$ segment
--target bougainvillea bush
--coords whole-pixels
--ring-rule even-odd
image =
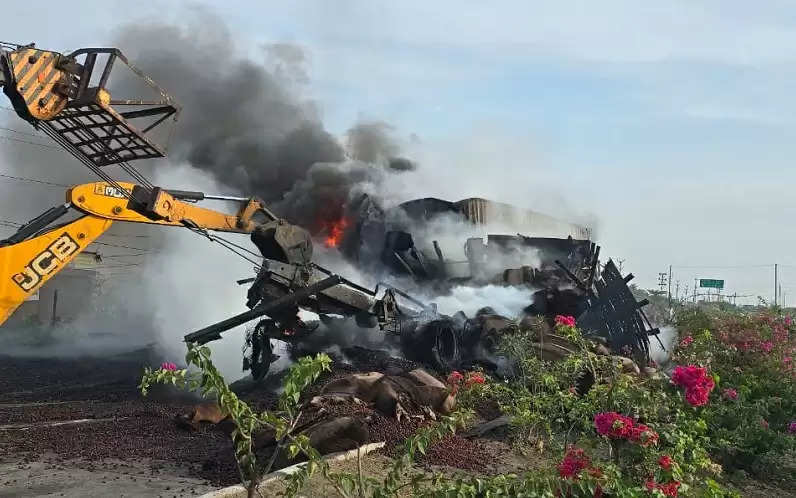
[[[252,497],[262,473],[250,449],[252,429],[259,423],[283,428],[281,440],[294,456],[301,451],[309,460],[307,467],[290,478],[287,495],[295,497],[313,471],[320,471],[341,497],[395,497],[400,489],[410,489],[413,496],[487,497],[492,496],[599,497],[707,497],[740,496],[731,486],[735,472],[743,471],[768,481],[780,481],[780,490],[796,487],[794,482],[796,454],[796,373],[793,366],[795,325],[789,316],[776,310],[753,313],[682,310],[676,320],[680,336],[670,352],[670,364],[642,375],[624,373],[621,359],[597,353],[597,345],[584,339],[573,317],[557,316],[552,331],[540,321],[504,336],[501,348],[514,365],[515,375],[508,381],[493,380],[479,371],[449,373],[448,383],[457,393],[461,411],[423,429],[407,441],[405,453],[395,460],[386,478],[380,480],[364,475],[359,464],[357,474],[333,474],[308,443],[284,428],[296,426],[300,391],[328,367],[329,358],[303,359],[291,371],[280,399],[280,413],[256,415],[233,395],[211,364],[208,349],[191,347],[186,361],[200,368],[202,374],[193,381],[172,363],[164,363],[158,371],[146,370],[141,389],[156,381],[183,384],[218,394],[220,404],[240,428],[235,433],[238,462]],[[506,474],[489,477],[415,473],[410,469],[416,453],[423,453],[431,444],[465,424],[471,410],[484,402],[495,403],[512,419],[513,439],[519,449],[547,452],[549,463],[520,475]],[[541,360],[540,337],[565,341],[573,353],[555,361]]]
[[[795,324],[789,317],[775,310],[746,315],[739,312],[706,312],[683,310],[677,320],[680,336],[670,352],[670,361],[655,374],[638,376],[623,373],[619,362],[595,352],[592,344],[582,338],[572,317],[556,317],[554,334],[576,345],[577,352],[560,361],[543,361],[536,352],[540,331],[526,330],[504,338],[504,352],[517,362],[517,379],[507,382],[488,381],[475,392],[496,402],[512,417],[516,440],[521,447],[547,448],[557,464],[547,472],[558,485],[569,482],[574,486],[568,493],[572,496],[608,495],[617,496],[733,496],[725,484],[729,475],[742,470],[767,479],[792,480],[796,423],[793,357]],[[583,378],[591,379],[584,390]]]
[[[693,309],[682,312],[678,318],[680,338],[673,355],[673,361],[681,365],[699,364],[710,370],[717,386],[709,396],[709,401],[700,412],[706,426],[707,448],[727,469],[740,469],[760,477],[775,479],[794,475],[793,456],[796,439],[790,429],[796,417],[796,372],[792,359],[796,351],[796,325],[790,315],[773,310],[746,314]]]

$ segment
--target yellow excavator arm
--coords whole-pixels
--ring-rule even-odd
[[[306,263],[311,258],[312,246],[309,234],[304,230],[280,220],[257,199],[207,195],[200,192],[179,191],[115,181],[102,168],[116,163],[134,179],[148,183],[129,161],[165,157],[166,147],[154,138],[171,135],[164,129],[167,119],[176,121],[181,109],[167,93],[115,48],[85,48],[66,54],[37,48],[34,44],[22,45],[0,42],[0,86],[19,116],[47,135],[105,181],[75,186],[68,190],[65,204],[49,210],[19,229],[15,234],[0,242],[0,325],[30,296],[68,264],[116,221],[186,227],[206,234],[205,230],[252,234],[252,240],[264,257],[290,263]],[[113,68],[124,65],[138,81],[142,91],[134,95],[112,96],[108,86]],[[212,199],[240,202],[240,209],[231,214],[196,206],[197,201]],[[83,214],[79,219],[60,225],[51,225],[72,208]]]
[[[93,242],[112,225],[113,220],[92,216],[84,216],[59,228],[27,240],[0,248],[0,324],[4,323],[8,318],[22,303],[69,263],[82,251]]]
[[[22,227],[12,236],[0,242],[0,326],[29,297],[67,265],[110,227],[114,221],[154,224],[224,232],[253,233],[258,227],[265,228],[278,254],[268,254],[283,260],[295,246],[302,246],[303,251],[311,250],[310,236],[303,229],[285,223],[268,210],[259,199],[206,195],[200,192],[170,191],[155,187],[146,189],[132,183],[118,182],[114,186],[104,181],[74,186],[66,192],[66,204],[51,209]],[[205,199],[214,199],[240,202],[241,206],[235,214],[229,214],[198,206],[193,203]],[[50,223],[66,214],[72,208],[84,214],[79,219],[51,228]],[[124,192],[132,192],[132,199],[128,199]]]
[[[278,220],[276,216],[267,209],[263,202],[256,198],[244,198],[221,196],[208,196],[200,192],[165,190],[158,187],[146,189],[131,183],[121,182],[111,185],[105,182],[96,182],[74,186],[68,191],[66,201],[73,207],[86,214],[110,220],[163,225],[196,227],[221,232],[250,233],[261,223]],[[229,214],[195,205],[194,202],[207,199],[225,200],[238,202],[242,205],[236,213]],[[129,200],[119,187],[128,192],[132,192],[133,200]]]

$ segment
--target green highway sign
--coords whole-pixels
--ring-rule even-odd
[[[724,280],[710,279],[700,279],[699,284],[701,288],[709,288],[724,289]]]

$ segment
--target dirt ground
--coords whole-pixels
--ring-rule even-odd
[[[211,489],[238,483],[239,479],[229,437],[216,427],[206,426],[194,433],[176,427],[174,415],[187,412],[197,398],[177,391],[160,389],[143,398],[137,388],[143,367],[160,365],[155,351],[144,349],[111,357],[65,359],[0,357],[0,496],[195,496]],[[449,465],[472,471],[494,471],[502,450],[485,443],[452,436],[431,449],[420,465]],[[414,432],[422,422],[410,419],[399,423],[366,407],[341,405],[329,407],[327,416],[350,415],[367,420],[371,442],[386,441],[385,455],[397,453],[402,441]],[[328,380],[351,372],[372,370],[398,372],[417,365],[377,353],[356,349],[350,352],[347,362],[335,361],[333,373],[325,374],[306,394],[311,397]],[[263,384],[238,383],[237,389],[241,397],[260,409],[272,406],[276,398],[272,391],[279,383],[278,378]],[[320,415],[308,413],[308,420]]]
[[[0,496],[192,496],[230,481],[230,468],[223,464],[232,454],[228,438],[210,428],[199,433],[187,433],[177,428],[170,418],[191,404],[193,399],[177,393],[159,393],[149,398],[142,398],[136,387],[144,366],[153,364],[156,356],[151,350],[140,350],[123,355],[103,358],[47,359],[0,357]]]

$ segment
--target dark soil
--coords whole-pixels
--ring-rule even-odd
[[[13,455],[22,464],[53,454],[54,461],[75,461],[89,469],[108,459],[116,461],[148,461],[152,474],[158,474],[165,464],[176,464],[186,469],[188,475],[204,479],[216,485],[227,485],[240,482],[229,436],[218,427],[207,425],[194,432],[176,427],[174,415],[188,412],[197,399],[191,395],[166,388],[155,389],[147,398],[143,398],[137,388],[144,365],[158,365],[157,356],[152,351],[144,350],[112,358],[44,359],[0,357],[0,427],[0,454]],[[371,442],[386,441],[385,454],[399,455],[405,440],[427,421],[410,418],[399,422],[358,403],[325,405],[323,413],[308,410],[303,421],[308,422],[326,417],[347,415],[357,417],[368,425]],[[485,472],[498,455],[480,442],[451,435],[430,449],[419,461],[425,465],[443,465]],[[390,357],[385,353],[356,348],[346,351],[347,361],[335,357],[332,372],[324,374],[306,393],[307,397],[314,395],[329,380],[354,372],[380,371],[395,374],[417,367],[415,363]],[[276,400],[272,385],[243,383],[239,395],[258,409],[273,408]],[[47,427],[36,423],[96,418],[93,422]],[[24,431],[17,424],[31,424]]]

